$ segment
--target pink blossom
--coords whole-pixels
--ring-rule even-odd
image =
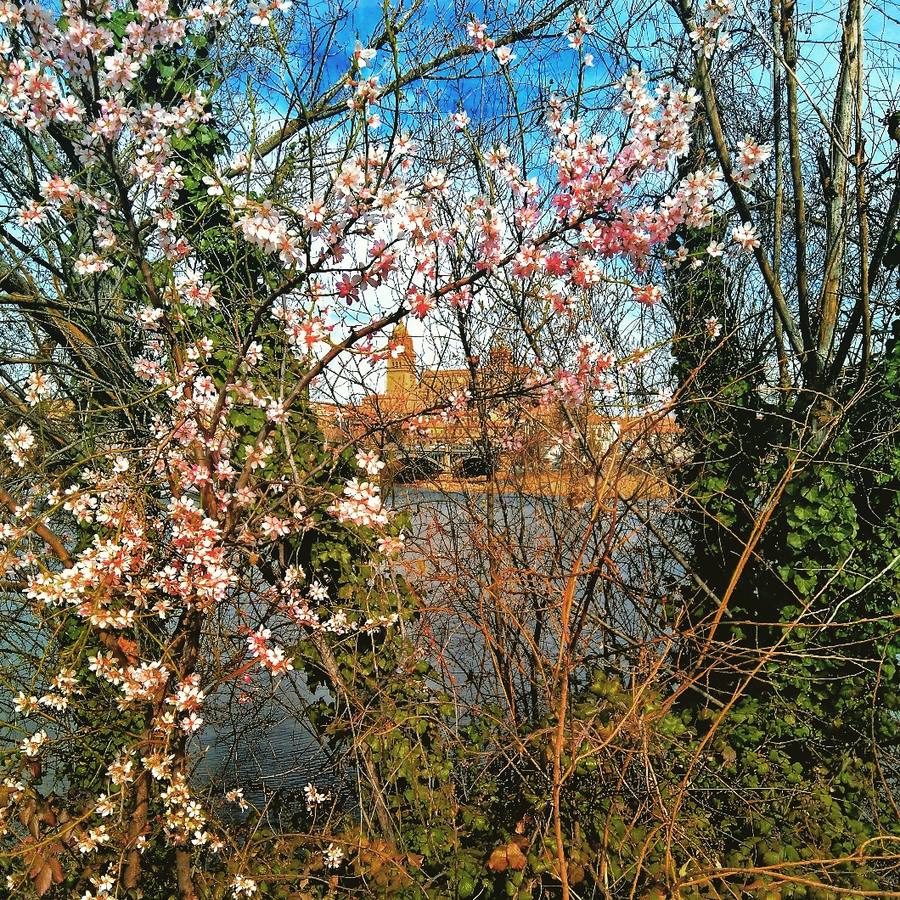
[[[749,223],[744,223],[734,227],[732,231],[732,237],[733,241],[739,244],[742,250],[750,250],[760,247],[760,242],[755,227]]]

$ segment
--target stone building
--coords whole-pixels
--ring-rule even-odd
[[[514,363],[510,349],[499,344],[481,359],[470,360],[470,366],[459,368],[431,368],[418,366],[412,337],[401,323],[395,327],[390,343],[397,349],[388,362],[384,392],[373,392],[352,405],[316,404],[315,410],[329,440],[337,444],[353,439],[378,447],[396,467],[416,461],[422,474],[478,472],[487,468],[472,463],[490,456],[490,466],[508,471],[547,470],[579,462],[578,450],[571,447],[563,450],[571,426],[557,404],[537,404],[534,389],[536,377],[532,369]],[[673,456],[678,429],[671,417],[608,417],[580,407],[570,412],[597,455],[604,455],[614,446],[634,457],[635,462]],[[469,403],[474,379],[477,403]]]

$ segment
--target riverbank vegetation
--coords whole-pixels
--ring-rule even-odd
[[[830,9],[788,2],[624,3],[349,4],[292,0],[38,4],[0,2],[0,561],[0,895],[19,898],[664,898],[897,896],[900,891],[899,621],[900,489],[900,105],[895,54],[900,9],[852,0]],[[478,459],[477,486],[460,477],[430,490],[389,482],[390,464],[449,432]],[[412,340],[431,373],[453,372],[445,392],[413,372]],[[402,403],[376,403],[386,371],[394,373]],[[286,721],[308,737],[288,748],[274,739]]]

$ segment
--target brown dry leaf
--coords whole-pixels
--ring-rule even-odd
[[[520,870],[524,869],[527,863],[526,857],[516,843],[511,842],[507,844],[496,848],[492,853],[487,864],[489,869],[496,872],[502,872],[507,869]]]
[[[39,817],[36,802],[31,798],[25,803],[19,805],[19,818],[23,826],[27,828],[36,842],[40,836]]]
[[[55,813],[48,806],[40,810],[40,821],[44,824],[52,827],[57,825],[57,818]]]
[[[130,663],[135,664],[139,657],[139,648],[136,642],[121,635],[117,640],[117,644]]]
[[[34,881],[35,890],[37,895],[41,896],[48,891],[52,883],[52,868],[48,865],[44,864],[39,868],[35,868],[31,870],[30,874]]]
[[[508,859],[505,847],[497,847],[492,853],[488,861],[487,866],[491,871],[498,872],[504,872],[508,866]]]
[[[527,864],[527,860],[525,856],[518,845],[514,843],[510,843],[507,847],[508,859],[510,868],[516,870],[523,870]]]
[[[64,880],[64,873],[60,862],[57,856],[53,856],[50,860],[50,866],[52,871],[52,875],[54,883],[59,884]]]
[[[30,877],[34,880],[35,890],[38,896],[42,896],[48,890],[52,884],[60,884],[64,879],[64,873],[58,857],[64,848],[60,843],[54,841],[43,850],[35,849],[27,851],[27,863]]]

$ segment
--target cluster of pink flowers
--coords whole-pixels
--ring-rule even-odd
[[[366,68],[374,59],[376,55],[376,50],[363,46],[357,40],[352,57],[353,63],[360,69]]]
[[[384,469],[385,464],[377,451],[361,449],[356,452],[356,462],[359,468],[363,470],[368,476],[376,476]]]
[[[736,159],[733,169],[735,178],[738,183],[745,186],[750,185],[756,176],[760,167],[768,160],[771,154],[771,147],[767,145],[760,145],[748,137],[738,143]]]
[[[175,296],[186,306],[193,308],[214,308],[217,304],[213,287],[205,282],[202,276],[191,271],[176,278],[174,286]]]
[[[373,615],[365,611],[335,608],[321,614],[312,610],[311,604],[318,606],[330,604],[330,595],[327,587],[318,581],[314,581],[304,590],[301,585],[304,576],[295,567],[291,567],[279,587],[275,607],[295,628],[300,629],[293,639],[299,642],[313,632],[345,635],[355,631],[370,632],[395,625],[400,620],[397,613]],[[283,653],[280,647],[271,643],[272,634],[270,628],[261,628],[247,638],[247,644],[253,658],[276,675],[291,669],[288,664],[286,669]],[[401,551],[404,546],[403,536],[396,537],[388,536],[378,540],[379,552],[386,557]]]
[[[750,223],[743,223],[732,228],[732,239],[736,243],[744,250],[750,250],[760,247],[760,242],[755,227]]]
[[[291,0],[258,0],[249,5],[249,10],[251,14],[250,23],[259,27],[269,27],[271,23],[271,17],[273,13],[280,11],[286,12],[291,8],[292,4]]]
[[[247,645],[251,654],[257,661],[274,675],[281,675],[293,670],[293,663],[286,655],[283,648],[270,642],[271,636],[271,630],[265,627],[259,629],[248,636]]]
[[[247,212],[236,222],[245,240],[259,247],[266,253],[277,253],[284,265],[289,267],[297,265],[301,259],[299,236],[286,223],[268,201],[258,204],[252,204],[242,198],[236,203],[240,207],[247,207]]]
[[[475,49],[484,53],[494,52],[497,61],[500,66],[505,66],[512,62],[516,57],[509,46],[503,45],[498,47],[494,39],[489,36],[486,25],[474,18],[467,24],[466,31],[467,35]]]
[[[488,36],[486,26],[475,18],[467,24],[466,30],[469,37],[476,49],[486,53],[493,51],[495,47],[495,41]]]
[[[188,733],[194,733],[202,727],[203,721],[199,714],[206,696],[200,685],[200,677],[197,673],[193,673],[184,680],[178,684],[175,696],[167,698],[166,702],[174,706],[176,713],[185,714],[179,723],[182,730]]]
[[[568,38],[569,46],[573,49],[578,50],[582,48],[585,37],[594,32],[594,26],[582,10],[576,10],[568,29]],[[586,62],[587,66],[592,63]]]
[[[731,46],[731,40],[726,29],[726,20],[734,10],[733,0],[707,0],[702,15],[690,36],[696,50],[703,53],[707,59],[711,58],[716,51],[727,51]]]
[[[565,368],[560,367],[548,372],[546,379],[539,383],[535,375],[530,386],[535,391],[539,405],[546,406],[561,403],[571,406],[580,406],[598,393],[609,396],[615,393],[617,388],[616,379],[617,362],[612,352],[601,350],[593,339],[587,338],[580,342],[571,365]]]
[[[365,527],[379,527],[388,524],[390,517],[388,512],[383,505],[379,487],[374,483],[353,478],[344,487],[343,496],[335,500],[329,510],[339,522]]]
[[[638,268],[644,265],[649,252],[667,241],[676,228],[684,224],[700,228],[709,222],[711,204],[719,179],[715,170],[695,173],[683,179],[675,193],[654,208],[645,205],[633,208],[623,205],[627,195],[646,175],[664,170],[671,160],[687,152],[690,126],[699,98],[693,89],[683,92],[661,84],[654,94],[648,90],[644,76],[635,69],[623,80],[621,109],[629,118],[632,131],[622,147],[615,154],[608,146],[608,139],[602,135],[582,136],[580,122],[563,120],[561,104],[552,104],[548,125],[558,141],[553,156],[559,168],[559,181],[564,189],[553,198],[559,217],[570,222],[590,219],[581,226],[583,246],[604,257],[627,255]],[[592,283],[592,276],[584,271],[584,261],[570,258],[567,269],[574,273],[581,269],[579,280],[586,285]],[[622,204],[615,214],[609,214],[616,202]]]
[[[35,441],[34,434],[27,425],[23,424],[3,435],[3,442],[14,464],[20,467],[25,467],[28,453],[34,445]]]

